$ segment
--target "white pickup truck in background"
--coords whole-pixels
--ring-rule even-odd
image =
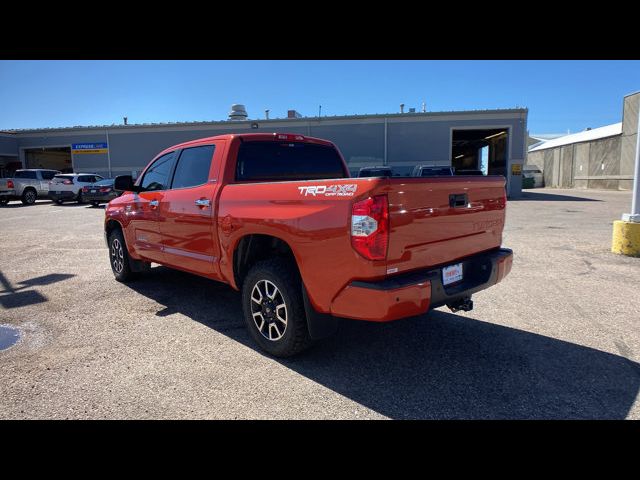
[[[46,169],[24,169],[22,170],[17,170],[12,178],[0,178],[0,205],[5,205],[12,200],[21,200],[24,205],[33,205],[38,198],[47,198],[49,193],[49,183],[59,171]]]

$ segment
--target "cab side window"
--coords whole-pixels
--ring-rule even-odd
[[[175,161],[175,152],[171,152],[160,157],[153,163],[145,173],[140,186],[147,191],[164,190],[169,188],[170,179]]]
[[[175,189],[199,186],[208,182],[212,159],[215,147],[215,145],[208,145],[184,149],[181,152],[175,172],[171,188]]]

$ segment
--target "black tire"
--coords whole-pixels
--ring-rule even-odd
[[[59,199],[56,199],[55,202],[56,204],[61,205],[63,204],[63,200]]]
[[[9,203],[9,199],[7,198],[0,198],[0,206],[4,206],[8,204]]]
[[[77,198],[77,203],[80,204],[84,203],[83,200],[82,193],[81,189],[78,193]]]
[[[91,204],[94,207],[99,207],[99,202],[95,201],[92,201]]]
[[[242,290],[242,300],[245,323],[253,339],[263,350],[276,357],[288,357],[298,354],[313,344],[308,331],[302,293],[302,283],[298,272],[294,265],[281,259],[275,258],[256,263],[249,271],[243,283]],[[261,299],[272,302],[267,304],[254,301],[252,297],[258,299],[257,293],[261,294]],[[263,295],[265,288],[270,289]],[[277,288],[277,292],[273,289],[273,285]],[[274,295],[273,299],[264,297],[269,297]],[[274,337],[270,340],[267,336]],[[280,319],[286,319],[286,323]]]
[[[109,258],[111,267],[116,280],[122,282],[126,282],[132,280],[135,276],[130,267],[128,251],[122,233],[119,229],[114,229],[109,235],[108,239],[109,251]]]
[[[37,191],[32,188],[28,188],[23,191],[22,197],[21,195],[21,200],[24,205],[32,205],[36,202],[37,196]]]

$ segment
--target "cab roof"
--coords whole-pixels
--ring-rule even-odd
[[[174,145],[164,150],[157,155],[159,156],[177,149],[200,145],[205,145],[216,140],[227,140],[231,141],[237,138],[243,141],[287,141],[311,143],[329,146],[335,146],[332,142],[319,138],[290,133],[276,132],[268,133],[250,133],[226,134],[208,137],[189,141]]]

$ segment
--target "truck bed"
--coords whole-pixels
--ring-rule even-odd
[[[227,184],[223,187],[218,202],[218,220],[221,231],[220,243],[222,252],[232,251],[241,237],[247,234],[272,235],[296,247],[294,251],[303,281],[307,288],[312,305],[319,311],[328,313],[337,294],[355,280],[380,280],[411,271],[454,262],[459,259],[500,247],[504,222],[506,201],[504,177],[460,176],[437,178],[350,178],[346,179]],[[381,193],[387,195],[389,204],[390,229],[387,258],[383,260],[366,260],[351,247],[351,211],[353,203]],[[220,271],[227,282],[234,286],[232,260],[223,255]]]

